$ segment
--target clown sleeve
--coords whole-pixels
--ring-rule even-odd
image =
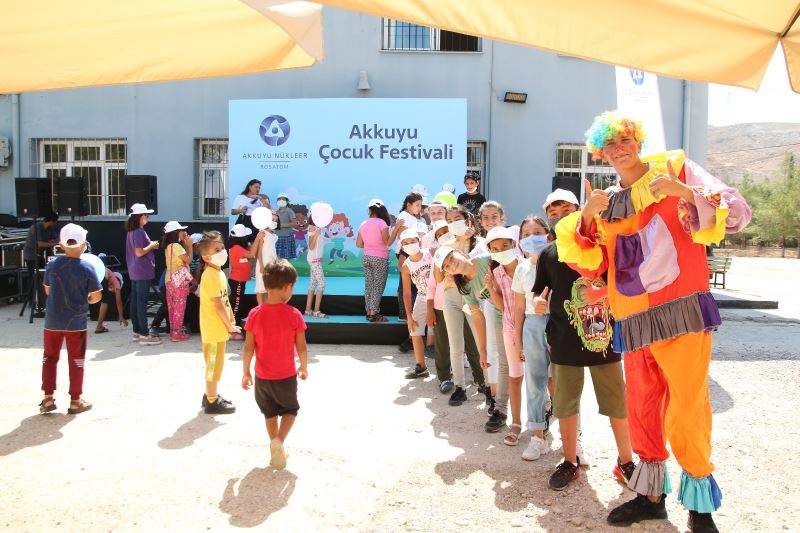
[[[566,263],[572,268],[584,276],[592,279],[600,276],[607,268],[605,248],[599,243],[602,239],[594,220],[590,228],[583,228],[582,211],[576,211],[561,219],[556,226],[555,230],[558,255],[560,261]]]
[[[751,209],[738,190],[723,183],[696,163],[687,159],[684,164],[681,173],[685,183],[693,189],[694,199],[694,205],[687,202],[682,206],[686,209],[685,220],[695,242],[706,245],[717,244],[723,239],[726,233],[735,233],[742,230],[750,221],[752,214]]]

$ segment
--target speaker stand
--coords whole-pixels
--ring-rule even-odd
[[[25,300],[19,315],[21,318],[24,314],[26,309],[30,304],[29,320],[29,324],[33,323],[36,305],[34,305],[34,301],[38,294],[39,276],[39,261],[40,255],[38,242],[38,222],[36,217],[33,217],[34,239],[36,255],[34,271],[30,281],[30,285],[27,298]]]

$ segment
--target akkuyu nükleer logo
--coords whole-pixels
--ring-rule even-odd
[[[290,126],[288,122],[283,116],[277,115],[270,115],[263,120],[259,128],[259,134],[262,140],[269,146],[281,146],[288,140],[290,132]]]
[[[629,69],[630,74],[631,78],[635,85],[639,86],[644,83],[645,75],[644,71],[633,69]]]

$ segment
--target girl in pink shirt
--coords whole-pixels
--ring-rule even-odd
[[[386,318],[380,314],[380,304],[388,276],[389,258],[388,246],[392,243],[396,235],[389,233],[389,214],[381,199],[374,198],[368,203],[368,219],[362,223],[359,229],[356,243],[357,247],[364,249],[362,260],[365,279],[365,301],[366,319],[371,322],[386,322]]]

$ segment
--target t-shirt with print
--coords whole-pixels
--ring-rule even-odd
[[[433,263],[433,259],[429,250],[422,250],[422,257],[417,261],[413,261],[410,257],[406,258],[403,267],[408,269],[411,279],[417,290],[417,297],[425,298],[427,289],[428,280],[430,276]]]
[[[232,324],[233,315],[229,301],[229,293],[227,279],[224,272],[207,264],[201,277],[200,290],[200,329],[202,342],[206,344],[224,342],[230,338],[227,326],[222,320],[218,313],[214,299],[220,297]]]
[[[528,258],[520,260],[515,271],[512,283],[512,291],[525,296],[526,305],[525,310],[525,315],[534,315],[535,313],[533,301],[534,297],[532,290],[535,281],[536,271],[536,265],[531,263]]]
[[[296,333],[306,331],[306,326],[302,314],[295,308],[287,304],[269,304],[265,303],[257,306],[251,310],[246,321],[245,330],[255,336],[255,376],[261,379],[276,380],[285,379],[296,375],[295,350]]]
[[[471,194],[464,192],[459,195],[457,199],[458,204],[463,206],[474,215],[477,216],[480,208],[486,201],[486,198],[481,193]]]
[[[171,277],[173,272],[181,269],[184,265],[183,259],[186,253],[185,249],[181,243],[172,243],[167,246],[165,250],[165,258],[166,262],[167,278]]]
[[[239,282],[245,282],[251,280],[251,264],[248,258],[248,250],[238,244],[231,247],[229,252],[230,272],[229,276],[231,280]]]
[[[152,250],[140,257],[135,254],[135,248],[145,248],[152,242],[143,228],[139,228],[128,232],[126,238],[126,262],[130,279],[136,281],[151,280],[155,278],[155,255]]]
[[[49,288],[45,311],[45,329],[63,331],[81,331],[87,329],[89,305],[88,298],[90,293],[100,291],[102,287],[94,269],[88,262],[79,258],[60,256],[47,264],[44,275],[43,284]]]
[[[484,279],[490,267],[491,259],[491,255],[483,255],[472,258],[476,262],[477,270],[476,276],[467,283],[466,288],[469,292],[463,296],[464,303],[470,306],[477,305],[481,305],[484,300],[490,300],[490,294],[484,283]],[[502,312],[493,304],[491,309],[494,309],[495,319],[495,325],[498,326],[502,325]]]
[[[538,295],[548,286],[550,293],[550,315],[546,328],[547,339],[551,349],[551,362],[558,364],[572,366],[590,366],[620,361],[621,355],[613,351],[611,344],[613,325],[607,298],[603,299],[592,305],[585,300],[588,282],[598,287],[605,286],[605,281],[601,278],[590,280],[582,277],[565,263],[559,261],[555,242],[551,243],[540,253],[537,263],[535,280],[532,291]]]
[[[289,223],[297,219],[293,210],[287,207],[285,209],[277,211],[281,229],[274,230],[276,235],[279,237],[293,236],[294,228],[289,226]]]

